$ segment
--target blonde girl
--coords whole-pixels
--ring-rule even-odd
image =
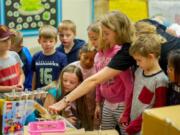
[[[128,106],[127,100],[130,95],[131,95],[133,86],[133,81],[132,74],[130,69],[126,70],[105,82],[99,84],[96,88],[96,103],[95,118],[97,119],[101,119],[101,105],[103,102],[101,126],[105,130],[110,129],[114,129],[116,125],[119,125],[121,132],[121,134],[125,134],[125,132],[123,128],[119,123],[119,119],[122,114],[124,110],[124,108]],[[122,49],[122,45],[123,45],[121,41],[127,40],[127,36],[122,36],[124,31],[121,29],[116,28],[116,24],[118,26],[121,21],[122,17],[124,20],[123,16],[118,16],[121,18],[117,18],[117,16],[105,16],[105,17],[101,19],[100,24],[102,31],[102,37],[99,37],[100,41],[100,43],[98,47],[98,51],[95,57],[95,63],[96,71],[99,72],[105,67],[106,67],[112,58],[118,51]]]

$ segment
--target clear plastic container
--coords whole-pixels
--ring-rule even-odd
[[[66,124],[65,124],[64,120],[59,120],[57,121],[46,121],[30,122],[28,125],[28,132],[32,135],[40,135],[42,133],[54,133],[61,132],[65,132],[66,128]]]

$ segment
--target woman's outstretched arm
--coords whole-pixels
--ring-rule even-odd
[[[97,85],[110,79],[117,75],[117,74],[121,72],[120,70],[117,70],[107,67],[103,68],[102,70],[95,74],[85,80],[76,88],[64,98],[58,102],[54,104],[49,107],[49,111],[52,113],[58,113],[56,112],[60,111],[65,108],[68,104],[69,103],[84,95],[88,93],[89,91],[94,90],[94,89]]]

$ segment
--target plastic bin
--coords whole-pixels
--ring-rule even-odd
[[[28,132],[32,135],[40,135],[42,133],[52,133],[61,132],[65,132],[66,128],[66,124],[65,124],[64,120],[59,120],[57,121],[46,121],[30,122],[28,125]]]

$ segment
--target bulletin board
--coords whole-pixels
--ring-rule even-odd
[[[133,21],[137,21],[148,17],[148,5],[147,0],[109,0],[109,7],[110,11],[115,10],[119,10],[124,13]]]
[[[155,0],[150,0],[148,1],[149,9],[149,13],[150,17],[152,17],[158,15],[165,17],[169,21],[172,23],[175,22],[179,24],[180,24],[180,0],[157,0],[159,1]]]
[[[0,0],[0,24],[4,24],[10,28],[13,28],[22,31],[23,35],[26,36],[37,35],[39,27],[43,26],[43,24],[49,24],[56,27],[61,20],[62,18],[62,1],[60,0]]]

